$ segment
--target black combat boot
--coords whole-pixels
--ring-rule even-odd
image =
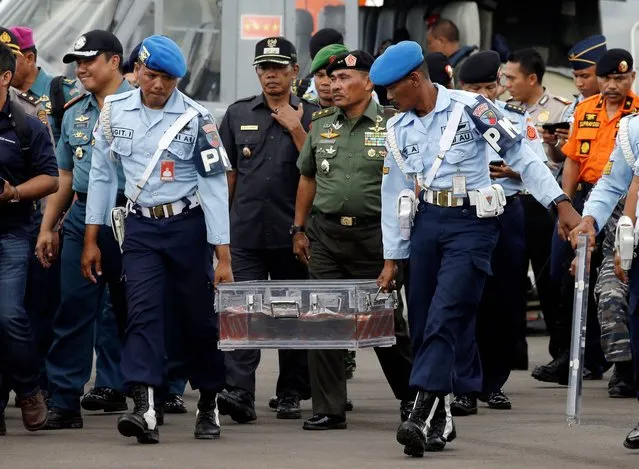
[[[416,457],[422,457],[426,447],[427,441],[427,433],[428,429],[439,405],[444,410],[443,417],[445,426],[446,417],[445,408],[445,394],[440,394],[428,393],[420,390],[417,394],[414,406],[407,421],[401,423],[397,431],[397,441],[405,447],[404,453]],[[439,417],[441,420],[441,412]]]
[[[433,416],[427,427],[425,450],[431,452],[442,451],[445,447],[447,442],[453,441],[456,437],[456,431],[453,420],[453,415],[451,411],[451,395],[449,394],[439,401]]]
[[[562,353],[546,365],[537,366],[532,372],[532,376],[536,379],[543,382],[558,383],[563,383],[567,384],[569,371],[570,359],[570,352],[567,350]]]
[[[200,398],[197,405],[196,426],[195,425],[194,435],[196,439],[220,439],[220,430],[219,413],[217,407],[217,394],[214,392],[202,390]]]
[[[130,437],[135,436],[139,443],[148,444],[159,443],[159,433],[154,402],[154,388],[142,384],[138,384],[131,387],[131,394],[134,404],[133,412],[122,415],[118,420],[118,430],[120,434],[126,437]]]

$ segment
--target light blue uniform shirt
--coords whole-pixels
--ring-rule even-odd
[[[604,228],[613,211],[621,197],[625,195],[632,181],[633,173],[637,171],[627,161],[620,146],[620,138],[617,134],[615,145],[610,157],[607,168],[591,192],[583,210],[583,217],[590,216],[595,219],[598,231]],[[628,127],[630,146],[635,158],[639,153],[639,120],[633,115],[622,119],[630,119]]]
[[[502,101],[496,100],[495,104],[519,131],[524,136],[528,139],[530,145],[535,153],[544,163],[548,160],[543,146],[543,142],[536,130],[532,119],[528,112],[521,114],[506,108],[506,103]],[[523,182],[519,180],[511,178],[498,178],[493,181],[502,186],[506,196],[512,196],[527,189]],[[495,161],[504,160],[487,145],[488,162]]]
[[[117,186],[117,159],[121,162],[126,182],[125,195],[129,198],[133,197],[138,183],[155,151],[162,136],[189,107],[193,107],[201,113],[179,132],[160,159],[136,202],[140,206],[151,207],[172,203],[199,192],[207,227],[207,240],[211,245],[229,244],[229,217],[227,180],[224,172],[204,177],[196,170],[196,158],[202,158],[199,154],[194,154],[202,117],[208,117],[214,122],[206,109],[176,89],[161,112],[150,122],[143,108],[140,89],[109,97],[105,102],[111,102],[111,128],[114,138],[111,144],[106,140],[102,121],[94,130],[95,146],[90,177],[91,191],[88,198],[86,224],[110,224],[110,211],[115,205]],[[161,161],[171,161],[174,166],[174,181],[166,182],[161,180]]]
[[[62,121],[62,132],[56,148],[56,153],[59,169],[73,172],[73,191],[87,193],[89,185],[89,173],[91,168],[93,147],[92,142],[93,138],[92,133],[98,119],[100,112],[96,98],[91,94],[82,98],[67,109]],[[122,93],[132,89],[128,81],[124,80],[115,93]],[[120,193],[124,188],[124,178],[121,167],[118,171],[118,185]]]
[[[456,103],[460,102],[467,106],[475,105],[477,95],[461,91],[449,90],[436,84],[438,91],[437,100],[433,111],[420,119],[413,111],[399,114],[388,121],[387,128],[394,127],[397,143],[404,159],[404,169],[410,175],[420,173],[425,175],[431,167],[439,151],[439,142]],[[465,176],[468,190],[485,188],[493,184],[489,175],[488,161],[498,154],[487,155],[486,142],[479,133],[469,115],[467,107],[464,111],[453,142],[430,188],[434,190],[452,190],[452,177],[458,174]],[[401,239],[397,209],[398,195],[404,189],[414,190],[414,181],[403,174],[392,155],[385,157],[386,167],[382,181],[382,228],[385,259],[400,259],[410,257],[409,241]],[[525,136],[508,150],[505,161],[521,175],[525,185],[536,199],[545,206],[549,206],[553,200],[563,193],[548,169]]]

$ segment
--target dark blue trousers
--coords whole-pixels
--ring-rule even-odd
[[[633,359],[634,374],[635,382],[639,382],[639,261],[635,260],[633,262],[630,274],[629,322],[629,328],[631,348]],[[636,393],[639,400],[639,388]]]
[[[511,369],[511,360],[516,348],[521,318],[525,316],[526,306],[526,286],[527,264],[526,256],[525,219],[523,205],[519,199],[513,199],[505,208],[504,212],[499,218],[501,225],[499,236],[491,264],[493,275],[487,279],[478,313],[476,334],[482,366],[483,377],[482,394],[486,395],[501,389],[509,377]]]
[[[205,220],[200,206],[182,214],[164,219],[154,220],[131,214],[126,218],[123,248],[123,262],[128,310],[128,321],[123,348],[121,368],[126,388],[138,383],[160,388],[163,381],[166,351],[165,344],[166,312],[179,315],[184,336],[184,352],[191,388],[217,392],[224,388],[225,380],[224,355],[217,347],[218,333],[208,272],[212,262],[210,249],[207,243]],[[167,308],[167,293],[169,289],[180,309]]]
[[[108,284],[113,305],[116,310],[114,314],[125,315],[123,300],[123,287],[121,281],[121,258],[119,248],[110,228],[106,226],[101,227],[98,242],[102,256],[102,275],[96,285],[83,277],[81,270],[81,258],[84,242],[86,206],[77,200],[70,209],[63,226],[63,246],[61,254],[61,303],[53,319],[53,341],[46,360],[46,365],[49,382],[51,407],[80,412],[80,399],[84,391],[85,384],[89,381],[92,369],[96,322],[103,312],[105,291]]]
[[[420,203],[411,237],[411,251],[409,264],[411,284],[408,294],[408,315],[414,360],[410,382],[411,387],[434,393],[452,393],[455,366],[460,349],[472,370],[465,375],[477,377],[466,384],[467,389],[456,386],[454,391],[461,394],[481,389],[481,365],[477,347],[473,345],[475,334],[475,319],[487,275],[491,273],[490,260],[497,241],[500,223],[497,218],[478,219],[473,207],[444,208],[428,204]],[[472,358],[466,353],[473,348]]]

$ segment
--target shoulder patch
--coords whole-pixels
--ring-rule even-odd
[[[331,115],[337,112],[337,108],[334,106],[328,108],[317,111],[312,114],[312,119],[313,121],[318,119],[324,117]]]
[[[520,106],[507,102],[504,107],[507,110],[523,115],[526,113],[526,109]]]
[[[88,92],[75,97],[70,100],[64,105],[64,110],[68,109],[75,104],[85,98],[89,96]]]
[[[554,98],[555,99],[559,101],[563,104],[568,105],[572,103],[572,101],[566,99],[566,98],[559,96],[553,96]]]

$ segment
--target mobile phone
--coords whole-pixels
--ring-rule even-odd
[[[496,160],[489,162],[489,166],[495,166],[500,167],[505,166],[505,164],[503,160]]]
[[[568,122],[559,122],[557,123],[546,123],[542,125],[542,129],[554,134],[557,129],[562,129],[569,130],[570,128],[570,123]]]

